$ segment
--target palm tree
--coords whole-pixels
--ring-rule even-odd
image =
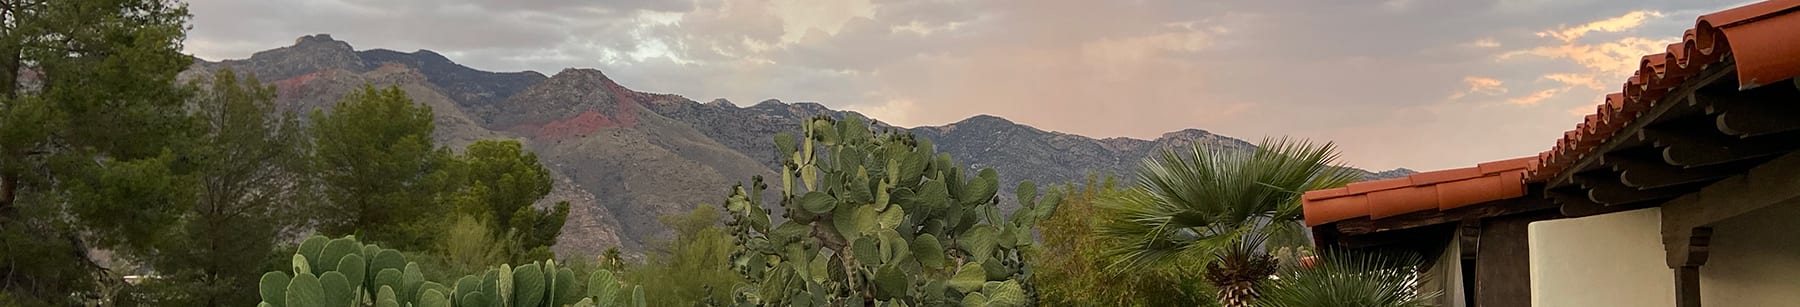
[[[1100,205],[1107,211],[1096,232],[1117,244],[1107,253],[1117,260],[1109,269],[1132,272],[1152,266],[1179,266],[1183,263],[1205,262],[1204,277],[1217,288],[1219,304],[1227,307],[1250,306],[1258,296],[1259,285],[1277,270],[1277,261],[1266,252],[1272,240],[1304,238],[1297,221],[1300,216],[1300,196],[1305,191],[1342,186],[1357,177],[1349,169],[1334,164],[1337,156],[1331,143],[1319,145],[1282,138],[1262,141],[1254,150],[1209,149],[1197,144],[1186,155],[1165,149],[1159,156],[1146,159],[1140,168],[1135,189],[1124,196],[1101,200]]]
[[[1421,276],[1418,272],[1424,261],[1419,255],[1413,253],[1349,252],[1327,252],[1310,266],[1284,265],[1277,281],[1263,293],[1257,305],[1271,307],[1418,307],[1429,306],[1438,293],[1420,293]]]

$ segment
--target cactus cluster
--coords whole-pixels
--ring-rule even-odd
[[[1037,222],[1050,216],[1059,197],[1050,196],[1039,204],[1035,184],[1022,182],[1016,190],[1020,206],[1009,218],[997,209],[998,175],[991,169],[981,169],[971,178],[946,154],[935,154],[932,143],[905,133],[885,132],[876,134],[858,117],[852,114],[841,120],[820,116],[804,122],[800,139],[786,133],[775,136],[775,143],[782,156],[780,207],[784,221],[776,224],[763,204],[764,179],[755,177],[749,187],[736,186],[723,205],[731,216],[726,222],[738,246],[731,257],[732,267],[748,281],[733,291],[734,302],[741,306],[1018,306],[1033,305],[1035,294],[1028,282],[1032,274],[1021,251],[1033,242],[1032,229]]]
[[[274,271],[263,274],[258,287],[262,300],[258,307],[339,307],[362,306],[391,307],[593,307],[616,306],[624,288],[607,269],[594,271],[585,285],[577,281],[573,271],[566,267],[559,268],[553,259],[514,267],[503,265],[480,274],[463,276],[450,285],[425,280],[417,263],[407,261],[399,251],[357,241],[353,236],[331,239],[321,236],[314,236],[302,242],[294,256],[290,272]],[[645,303],[641,287],[631,286],[632,306],[643,307]]]

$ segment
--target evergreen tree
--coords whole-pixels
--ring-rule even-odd
[[[407,250],[419,250],[429,247],[448,219],[451,207],[443,201],[454,179],[446,166],[454,157],[448,149],[437,147],[432,141],[433,117],[430,107],[416,104],[398,87],[382,89],[366,86],[348,95],[329,113],[315,110],[310,118],[315,151],[313,162],[325,204],[313,216],[318,219],[320,232],[332,234],[358,234],[362,238]]]
[[[174,81],[177,74],[191,63],[191,58],[179,52],[188,14],[184,5],[161,0],[17,0],[0,2],[0,69],[0,247],[0,305],[70,305],[95,285],[97,277],[118,275],[102,269],[87,253],[90,248],[109,248],[130,259],[145,255],[160,241],[158,237],[194,199],[189,188],[196,183],[172,166],[178,160],[169,143],[194,127],[183,106],[188,91]]]
[[[569,212],[569,204],[563,201],[550,208],[534,208],[532,204],[549,194],[552,183],[549,171],[540,164],[535,154],[524,150],[519,142],[511,140],[480,140],[468,146],[457,163],[462,183],[454,199],[458,212],[486,221],[494,236],[511,242],[509,253],[512,261],[521,262],[552,256],[548,248],[554,245]]]
[[[251,78],[241,80],[232,70],[222,70],[214,76],[194,100],[192,108],[201,125],[200,133],[179,148],[182,152],[179,167],[191,169],[195,190],[194,206],[188,210],[147,261],[162,276],[149,282],[155,302],[164,305],[201,306],[245,306],[259,301],[253,284],[264,263],[270,259],[277,237],[295,223],[286,215],[295,206],[303,203],[301,191],[304,150],[300,124],[294,114],[276,112],[274,90]]]

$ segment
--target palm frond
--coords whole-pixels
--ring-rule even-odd
[[[1096,201],[1106,219],[1096,227],[1096,233],[1117,244],[1107,254],[1118,258],[1121,269],[1153,265],[1186,256],[1205,257],[1243,243],[1246,236],[1255,236],[1257,248],[1270,233],[1298,232],[1287,223],[1300,216],[1300,196],[1306,191],[1340,186],[1354,179],[1356,175],[1335,162],[1338,156],[1332,143],[1317,144],[1280,138],[1265,140],[1254,149],[1210,148],[1197,143],[1188,151],[1165,150],[1141,163],[1136,186],[1129,193]]]
[[[1276,275],[1280,278],[1262,292],[1258,305],[1274,307],[1405,307],[1428,306],[1438,293],[1421,293],[1418,288],[1421,283],[1419,271],[1424,261],[1417,254],[1388,252],[1366,252],[1358,253],[1333,251],[1325,253],[1310,266],[1284,266],[1282,272]]]

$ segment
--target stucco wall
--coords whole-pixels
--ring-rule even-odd
[[[1666,265],[1660,237],[1660,208],[1651,208],[1588,217],[1534,222],[1528,226],[1532,303],[1537,307],[1637,306],[1642,307],[1674,306],[1673,273]],[[1707,306],[1741,306],[1737,305],[1713,305]]]
[[[1800,204],[1785,204],[1766,208],[1720,222],[1714,226],[1709,261],[1701,267],[1701,298],[1704,306],[1792,306],[1800,303],[1800,232],[1792,229],[1800,219]]]

